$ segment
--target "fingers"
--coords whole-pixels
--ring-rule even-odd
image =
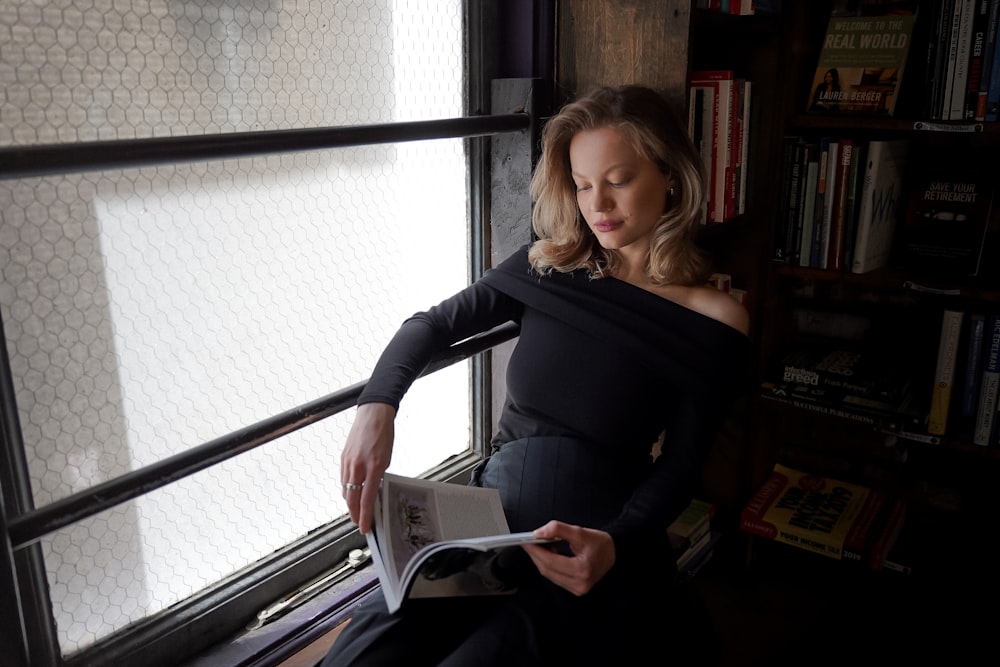
[[[389,464],[394,437],[394,424],[395,408],[389,405],[377,403],[368,403],[359,406],[342,453],[340,470],[342,491],[352,521],[357,524],[362,533],[368,533],[372,522],[375,501],[382,476]]]
[[[535,537],[563,540],[569,547],[570,555],[564,555],[544,545],[525,545],[524,548],[542,575],[557,585],[578,596],[589,592],[597,582],[601,580],[614,564],[615,558],[615,549],[613,540],[608,533],[554,521],[552,521],[534,531]]]

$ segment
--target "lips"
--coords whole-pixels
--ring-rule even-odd
[[[602,220],[594,224],[594,230],[601,232],[611,232],[621,227],[623,223],[619,221],[607,220]]]

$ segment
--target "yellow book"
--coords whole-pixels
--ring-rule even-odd
[[[742,512],[741,527],[744,531],[836,559],[841,559],[846,536],[863,508],[871,490],[867,487],[793,469],[777,463],[769,478],[757,491]]]
[[[928,433],[935,435],[946,435],[948,416],[956,365],[960,334],[964,315],[961,311],[944,310],[938,354],[936,365],[935,382],[932,393],[930,410],[928,416]]]

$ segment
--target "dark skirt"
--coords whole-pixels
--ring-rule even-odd
[[[625,567],[615,567],[585,596],[575,596],[540,576],[525,552],[518,550],[512,568],[517,574],[517,591],[513,595],[487,598],[410,599],[397,614],[389,614],[380,592],[359,608],[324,660],[323,667],[358,665],[519,665],[564,664],[637,664],[646,654],[665,650],[664,634],[674,625],[673,573],[664,539],[651,539],[647,556]],[[546,437],[521,440],[503,445],[475,470],[471,484],[498,489],[512,532],[532,530],[553,519],[588,527],[599,527],[618,515],[635,485],[634,472],[610,465],[577,440]]]

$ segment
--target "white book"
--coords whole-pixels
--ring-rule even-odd
[[[977,12],[976,5],[979,0],[962,0],[962,12],[959,29],[956,56],[953,86],[949,112],[949,120],[963,120],[965,116],[965,107],[967,87],[971,57],[974,18]]]
[[[888,262],[894,235],[898,222],[901,208],[904,166],[909,142],[901,140],[871,140],[868,146],[856,231],[855,246],[851,271],[858,274],[868,272],[885,266]]]

